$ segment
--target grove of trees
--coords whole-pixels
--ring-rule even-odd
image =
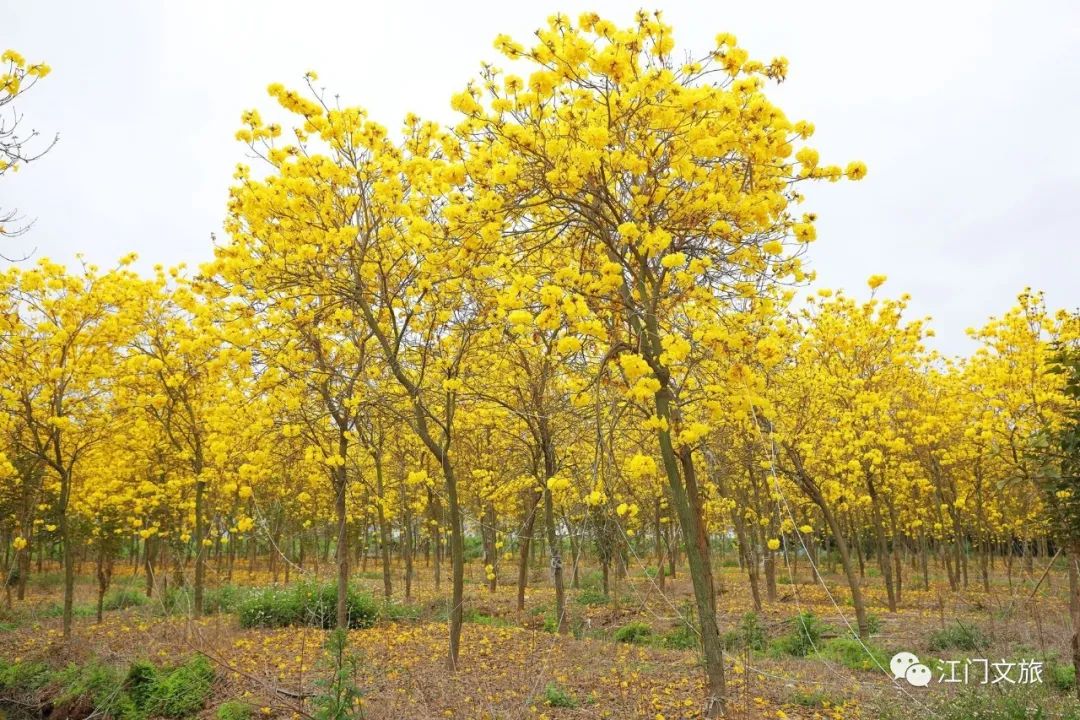
[[[10,602],[23,596],[34,558],[57,557],[65,569],[64,634],[71,635],[75,562],[93,562],[103,597],[118,558],[144,567],[149,595],[168,583],[189,582],[200,615],[209,564],[229,571],[246,556],[269,556],[274,575],[333,554],[338,582],[338,625],[346,625],[348,583],[359,558],[377,554],[386,596],[410,595],[414,563],[433,564],[437,584],[447,582],[448,668],[470,661],[461,648],[467,539],[480,536],[487,587],[516,582],[523,610],[531,554],[540,544],[549,557],[558,632],[566,632],[566,588],[588,562],[617,577],[631,554],[653,558],[661,588],[680,557],[689,569],[712,717],[723,711],[725,680],[713,571],[717,541],[736,543],[754,605],[776,597],[779,567],[793,558],[836,558],[850,591],[858,635],[870,633],[860,580],[865,563],[877,563],[894,611],[908,588],[929,586],[929,567],[942,566],[952,587],[988,586],[993,564],[1030,575],[1032,558],[1057,550],[1048,503],[1069,504],[1076,454],[1046,452],[1075,420],[1077,399],[1059,358],[1080,342],[1079,316],[1048,310],[1040,293],[1024,289],[1012,309],[969,332],[978,349],[965,358],[946,358],[928,348],[929,323],[908,317],[906,296],[883,295],[884,276],[870,278],[867,299],[827,290],[800,291],[812,278],[801,262],[815,239],[815,214],[799,208],[803,183],[862,179],[864,164],[826,165],[809,144],[814,125],[788,119],[764,91],[786,75],[787,60],[755,61],[726,33],[699,55],[686,55],[659,14],[641,12],[627,28],[587,13],[576,21],[555,15],[529,47],[500,36],[506,71],[491,65],[451,100],[459,121],[447,127],[410,115],[396,131],[318,91],[313,73],[302,90],[270,86],[280,123],[249,109],[236,136],[254,159],[233,176],[223,238],[204,265],[137,273],[130,255],[112,269],[24,260],[0,273],[0,552]],[[35,66],[3,76],[2,91],[17,96],[22,76],[44,77]],[[5,144],[0,173],[20,157]]]

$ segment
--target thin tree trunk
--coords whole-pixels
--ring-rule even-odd
[[[517,589],[517,611],[523,611],[525,606],[525,595],[528,579],[528,570],[529,552],[535,524],[536,510],[542,496],[542,492],[535,488],[526,496],[525,516],[520,537]]]
[[[348,603],[349,565],[350,554],[347,521],[347,481],[346,466],[342,464],[334,469],[335,506],[337,526],[337,544],[335,551],[337,571],[336,627],[343,630],[349,628]],[[342,460],[346,457],[348,446],[348,439],[342,432],[339,436],[339,455]]]

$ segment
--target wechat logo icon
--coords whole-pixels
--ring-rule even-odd
[[[930,684],[932,676],[930,668],[920,662],[917,656],[909,652],[900,652],[893,656],[890,662],[890,666],[894,679],[904,679],[911,685],[917,687],[925,687]]]

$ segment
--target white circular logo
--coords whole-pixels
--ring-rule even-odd
[[[919,658],[911,652],[902,651],[894,655],[890,662],[890,668],[893,674],[894,679],[900,679],[905,678],[907,672],[910,667],[919,663]]]

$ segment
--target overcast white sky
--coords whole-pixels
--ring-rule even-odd
[[[941,350],[968,352],[963,330],[1007,309],[1025,285],[1045,289],[1052,307],[1080,307],[1080,245],[1077,232],[1080,181],[1080,3],[1066,0],[983,2],[753,2],[668,0],[662,8],[682,48],[711,49],[716,32],[731,31],[756,59],[785,54],[791,61],[789,80],[771,94],[791,118],[815,122],[814,144],[828,163],[864,159],[870,172],[863,182],[812,187],[806,207],[819,213],[818,241],[808,255],[822,285],[865,294],[868,275],[885,272],[887,293],[911,292],[914,315],[933,315]],[[491,42],[502,31],[526,42],[550,13],[592,10],[625,25],[640,5],[634,2],[359,2],[191,0],[180,2],[0,0],[0,44],[52,65],[53,73],[21,104],[29,125],[62,135],[57,148],[36,164],[0,181],[0,207],[15,207],[37,222],[29,234],[8,243],[5,254],[28,251],[69,262],[77,251],[103,266],[134,250],[145,265],[202,262],[210,257],[210,232],[220,233],[228,185],[245,149],[233,139],[242,109],[273,107],[264,89],[272,81],[299,86],[304,71],[316,69],[323,84],[393,128],[408,110],[439,120],[450,120],[449,97],[475,75],[481,60],[499,60]]]

